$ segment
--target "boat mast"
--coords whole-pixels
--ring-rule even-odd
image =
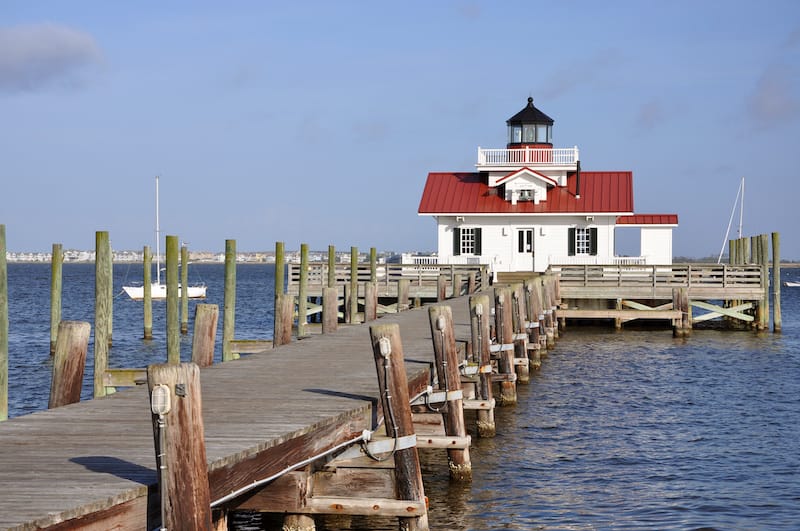
[[[159,177],[158,174],[155,178],[156,190],[156,206],[155,210],[156,228],[156,249],[157,271],[157,284],[160,285],[160,240],[159,210]]]
[[[737,203],[739,203],[740,209],[738,232],[738,238],[742,237],[744,191],[744,176],[740,183],[733,206],[726,232],[718,258],[717,264],[721,263],[721,261],[728,239],[733,219],[735,215]]]

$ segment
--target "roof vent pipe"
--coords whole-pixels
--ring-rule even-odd
[[[580,199],[580,162],[578,159],[577,163],[576,182],[576,198]]]

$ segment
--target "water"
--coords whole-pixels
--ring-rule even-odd
[[[430,499],[430,520],[435,530],[659,530],[663,529],[774,530],[800,529],[800,288],[783,288],[783,334],[697,330],[687,339],[676,339],[666,330],[626,330],[618,334],[607,328],[569,328],[528,386],[519,386],[519,405],[496,410],[498,436],[492,439],[472,438],[473,482],[467,485],[450,483],[443,452],[422,452],[426,493]],[[49,266],[9,264],[11,415],[17,415],[46,407],[49,378]],[[112,366],[142,366],[165,358],[163,312],[154,304],[154,341],[146,346],[141,340],[141,303],[115,298]],[[236,337],[271,338],[272,266],[246,265],[238,268]],[[92,320],[93,266],[64,265],[64,318]],[[320,521],[318,528],[333,531],[397,530],[397,519],[337,518]],[[221,304],[223,265],[196,265],[195,270],[209,286],[209,302]],[[236,529],[280,529],[276,520],[236,516]],[[115,279],[136,278],[139,270],[116,266]],[[796,277],[795,269],[785,276]]]

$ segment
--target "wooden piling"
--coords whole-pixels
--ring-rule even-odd
[[[462,391],[460,378],[459,361],[456,348],[451,306],[437,305],[429,307],[428,311],[434,350],[434,354],[439,386],[439,390],[448,393]],[[467,437],[462,398],[454,398],[446,401],[443,407],[443,417],[445,432],[447,436]],[[472,469],[469,448],[459,449],[452,448],[447,450],[450,475],[451,479],[458,481],[468,481],[472,479]]]
[[[447,294],[446,290],[447,286],[447,277],[441,273],[437,278],[437,302],[441,302],[447,300]]]
[[[759,254],[758,261],[762,267],[762,285],[764,289],[762,300],[759,306],[760,312],[759,330],[763,331],[769,328],[770,305],[769,258],[769,235],[765,234],[758,235],[759,245]]]
[[[280,293],[277,298],[275,310],[275,318],[273,338],[273,347],[277,347],[291,342],[292,328],[294,309],[294,298],[291,294]]]
[[[523,294],[523,283],[516,283],[512,285],[512,318],[515,370],[518,382],[526,384],[530,382],[530,363],[528,359],[527,342],[525,302]]]
[[[236,296],[236,241],[232,239],[227,239],[225,245],[224,301],[223,304],[223,326],[222,349],[222,361],[224,362],[233,360],[239,358],[238,354],[234,353],[231,347],[231,343],[235,337],[235,318]]]
[[[476,287],[476,272],[474,271],[470,271],[472,272],[469,272],[467,288],[467,294],[471,295],[475,293]]]
[[[490,317],[491,302],[488,295],[474,295],[469,298],[471,334],[471,341],[475,355],[479,365],[478,372],[478,381],[477,390],[478,398],[490,404],[493,400],[492,379]],[[496,427],[493,408],[477,411],[477,432],[480,437],[494,437],[496,433]]]
[[[688,288],[684,287],[679,288],[681,312],[682,312],[682,319],[683,335],[686,336],[691,335],[693,326],[692,313],[692,308],[688,293]]]
[[[778,232],[772,232],[772,272],[773,294],[773,331],[777,333],[781,332],[782,328],[781,305],[781,274],[780,251],[780,236]]]
[[[332,288],[336,286],[336,262],[335,245],[328,245],[328,262],[327,287]]]
[[[498,375],[503,378],[500,382],[500,393],[497,401],[499,406],[508,406],[517,404],[516,377],[514,365],[514,355],[511,290],[507,287],[495,288],[495,330],[499,347],[498,358]]]
[[[219,308],[217,304],[196,304],[195,309],[194,328],[192,340],[192,362],[196,364],[201,368],[211,366],[213,362],[218,322]]]
[[[107,338],[109,349],[112,345],[113,327],[113,304],[114,294],[113,281],[114,277],[112,256],[113,256],[110,239],[106,242],[108,258],[107,262],[108,272],[108,282],[106,286],[107,290],[108,309],[107,332]]]
[[[277,302],[277,297],[285,292],[285,257],[284,242],[276,242],[275,247],[275,272],[274,277],[275,295],[275,299]]]
[[[403,311],[409,309],[410,305],[409,293],[410,287],[410,279],[398,279],[397,296],[397,312]]]
[[[51,267],[50,306],[50,351],[51,357],[55,352],[59,325],[61,321],[62,303],[62,288],[63,254],[62,244],[54,243],[52,246]]]
[[[90,330],[89,322],[73,321],[61,321],[58,326],[56,346],[54,354],[49,402],[47,407],[51,409],[80,401]]]
[[[322,334],[332,333],[336,331],[338,326],[338,291],[336,287],[327,287],[323,289]]]
[[[148,340],[153,340],[152,330],[153,324],[151,276],[152,260],[152,254],[149,246],[144,246],[143,251],[143,339]]]
[[[6,230],[4,224],[0,224],[0,422],[8,419],[8,351],[9,343],[8,338],[9,330],[8,299],[6,245]]]
[[[351,246],[350,271],[349,296],[349,317],[347,322],[353,324],[358,323],[358,250],[356,246]]]
[[[109,233],[105,231],[96,231],[95,286],[95,314],[94,347],[94,398],[102,397],[114,390],[106,388],[104,382],[105,373],[108,367],[109,339],[109,321],[111,301],[109,297],[110,269],[109,265],[111,260],[109,241]]]
[[[377,285],[375,281],[364,282],[365,287],[364,290],[364,322],[374,321],[377,317],[378,292]]]
[[[186,245],[180,245],[180,252],[181,263],[180,276],[180,333],[184,335],[188,334],[188,304],[189,300],[188,293],[188,249]]]
[[[415,434],[412,417],[409,398],[407,376],[404,364],[404,357],[398,324],[371,325],[370,333],[379,386],[381,393],[381,404],[387,436],[399,438]],[[416,446],[394,451],[396,491],[398,499],[422,502],[425,498],[418,454]],[[400,517],[400,529],[404,531],[425,531],[429,530],[427,514],[421,516],[411,517]]]
[[[377,282],[377,249],[374,247],[370,247],[370,282]]]
[[[179,290],[178,281],[179,273],[178,269],[179,253],[179,243],[178,236],[172,235],[166,235],[166,292],[167,296],[166,307],[167,362],[171,364],[177,364],[181,363],[180,350],[179,309]]]
[[[538,370],[541,366],[541,349],[537,305],[534,299],[534,279],[529,279],[524,282],[524,292],[526,307],[527,328],[528,340],[528,357],[531,369]]]
[[[309,254],[308,244],[302,242],[300,250],[300,262],[299,281],[297,307],[297,335],[298,339],[304,338],[307,334],[308,324],[308,286]]]
[[[149,365],[147,369],[148,385],[151,397],[160,393],[155,388],[164,389],[170,404],[169,410],[161,415],[152,412],[157,468],[159,472],[159,485],[162,503],[162,527],[166,529],[211,529],[212,524],[205,444],[199,367],[193,363]]]
[[[463,280],[461,273],[455,273],[453,276],[452,297],[458,297],[461,295],[461,291]]]

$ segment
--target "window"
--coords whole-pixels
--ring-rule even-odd
[[[518,125],[513,126],[509,127],[509,143],[522,143],[522,126]]]
[[[533,253],[533,229],[518,229],[518,253]]]
[[[536,141],[540,143],[551,143],[551,126],[544,124],[537,124]]]
[[[463,228],[457,227],[453,229],[453,256],[466,255],[481,255],[481,228],[474,227],[470,228]]]
[[[583,255],[588,255],[597,256],[597,228],[569,228],[568,233],[568,256]]]
[[[523,132],[524,142],[529,143],[536,142],[536,135],[535,137],[536,130],[535,126],[531,124],[530,125],[526,124],[527,125],[523,125]]]

